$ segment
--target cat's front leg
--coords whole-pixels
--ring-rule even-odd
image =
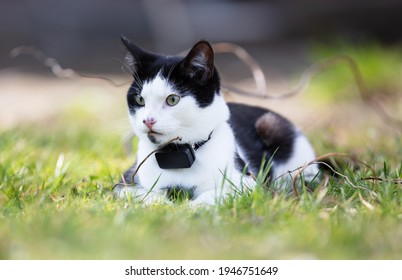
[[[239,172],[231,173],[230,180],[225,173],[223,179],[219,177],[219,179],[215,181],[210,181],[202,185],[198,186],[196,190],[196,194],[193,200],[189,201],[190,206],[200,206],[204,205],[209,206],[219,204],[223,202],[227,198],[229,194],[240,194],[247,191],[254,189],[256,182],[252,177]],[[223,181],[220,187],[210,188],[211,185],[219,186],[218,182]]]
[[[195,195],[193,199],[189,201],[189,205],[193,207],[202,206],[210,206],[222,203],[227,197],[228,195],[231,191],[230,187],[224,184],[220,187],[212,187],[211,189],[211,185],[214,185],[214,182],[208,182],[207,184],[199,186],[197,188],[195,191]]]
[[[223,197],[221,195],[221,200],[220,198],[217,194],[215,189],[211,189],[198,194],[195,198],[189,201],[189,205],[190,207],[207,206],[211,206],[217,204],[221,201],[222,201]]]
[[[114,192],[117,197],[122,198],[131,198],[136,200],[136,201],[145,205],[150,205],[156,203],[166,203],[170,201],[166,198],[166,193],[164,192],[158,192],[146,189],[146,188],[139,186],[129,186],[124,184],[120,184],[115,187]]]
[[[166,192],[160,192],[150,191],[138,197],[137,198],[140,203],[145,206],[147,206],[160,203],[166,204],[170,204],[172,203],[167,197],[167,196]]]

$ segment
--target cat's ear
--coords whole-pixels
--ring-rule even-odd
[[[131,42],[126,36],[122,35],[121,36],[121,40],[129,52],[127,56],[126,57],[126,62],[131,66],[135,68],[141,67],[151,63],[154,62],[157,57],[158,56],[154,54],[146,51],[140,48]]]
[[[206,80],[212,77],[214,73],[214,53],[212,48],[210,44],[206,41],[200,41],[195,44],[183,61],[183,66],[187,74],[191,77],[198,77],[204,80]]]

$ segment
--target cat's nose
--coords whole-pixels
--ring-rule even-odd
[[[152,127],[156,122],[157,121],[153,118],[146,118],[148,119],[144,119],[143,122],[146,126],[148,129],[152,129]]]

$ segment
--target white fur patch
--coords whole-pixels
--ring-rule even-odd
[[[275,173],[273,175],[274,179],[280,176],[285,180],[279,180],[276,185],[275,185],[277,189],[287,189],[291,186],[288,186],[290,181],[298,171],[298,169],[303,167],[315,159],[315,154],[313,149],[311,145],[303,134],[299,133],[299,134],[295,140],[293,151],[291,158],[282,164],[277,164],[273,163],[275,167],[274,169]],[[316,164],[313,164],[306,167],[303,172],[303,178],[307,181],[311,181],[318,173],[318,168]]]

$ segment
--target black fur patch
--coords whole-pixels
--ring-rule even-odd
[[[245,160],[248,164],[250,169],[254,174],[258,173],[261,164],[263,160],[267,163],[272,158],[278,163],[288,160],[292,155],[296,133],[292,124],[286,119],[275,113],[263,108],[240,104],[232,103],[228,103],[231,115],[230,118],[230,124],[233,129],[236,139],[246,156]]]
[[[133,175],[137,167],[137,162],[135,162],[129,169],[124,172],[123,176],[120,181],[119,184],[124,185],[136,185],[139,183],[138,180],[138,176],[134,176],[133,178]]]
[[[166,193],[167,197],[172,201],[179,201],[190,200],[194,199],[196,187],[195,186],[191,187],[175,186],[167,186],[169,187],[164,187],[163,190],[167,192]]]
[[[164,78],[168,78],[170,69],[174,67],[181,59],[178,57],[170,57],[160,56],[154,55],[154,59],[149,61],[148,63],[144,62],[138,65],[136,65],[135,69],[134,80],[129,89],[127,95],[127,101],[129,109],[131,114],[135,114],[136,110],[141,107],[135,101],[135,96],[140,95],[141,93],[143,84],[152,80],[156,77],[160,71]],[[133,54],[134,58],[136,56]]]
[[[210,105],[214,101],[215,94],[219,94],[220,87],[219,86],[219,77],[216,70],[212,78],[206,81],[194,79],[187,76],[183,70],[179,69],[175,69],[170,76],[169,79],[174,88],[181,96],[191,95],[196,99],[197,104],[200,108],[204,108]]]
[[[237,152],[235,154],[235,159],[234,157],[236,169],[241,172],[245,171],[247,173],[248,171],[246,167],[246,165],[245,161],[241,158]]]
[[[170,83],[180,96],[185,96],[192,95],[195,99],[199,107],[204,108],[208,106],[213,102],[215,94],[220,94],[220,85],[219,76],[214,66],[214,56],[211,45],[204,41],[200,41],[194,46],[186,57],[159,55],[147,52],[136,46],[123,37],[122,41],[133,56],[134,80],[127,94],[127,102],[131,114],[135,114],[135,111],[140,107],[135,101],[135,96],[141,94],[143,84],[155,78],[158,73]]]
[[[256,132],[267,148],[274,152],[274,157],[277,162],[285,161],[290,158],[293,152],[294,141],[296,136],[296,133],[293,125],[289,121],[275,113],[268,111],[257,119],[255,126]]]

